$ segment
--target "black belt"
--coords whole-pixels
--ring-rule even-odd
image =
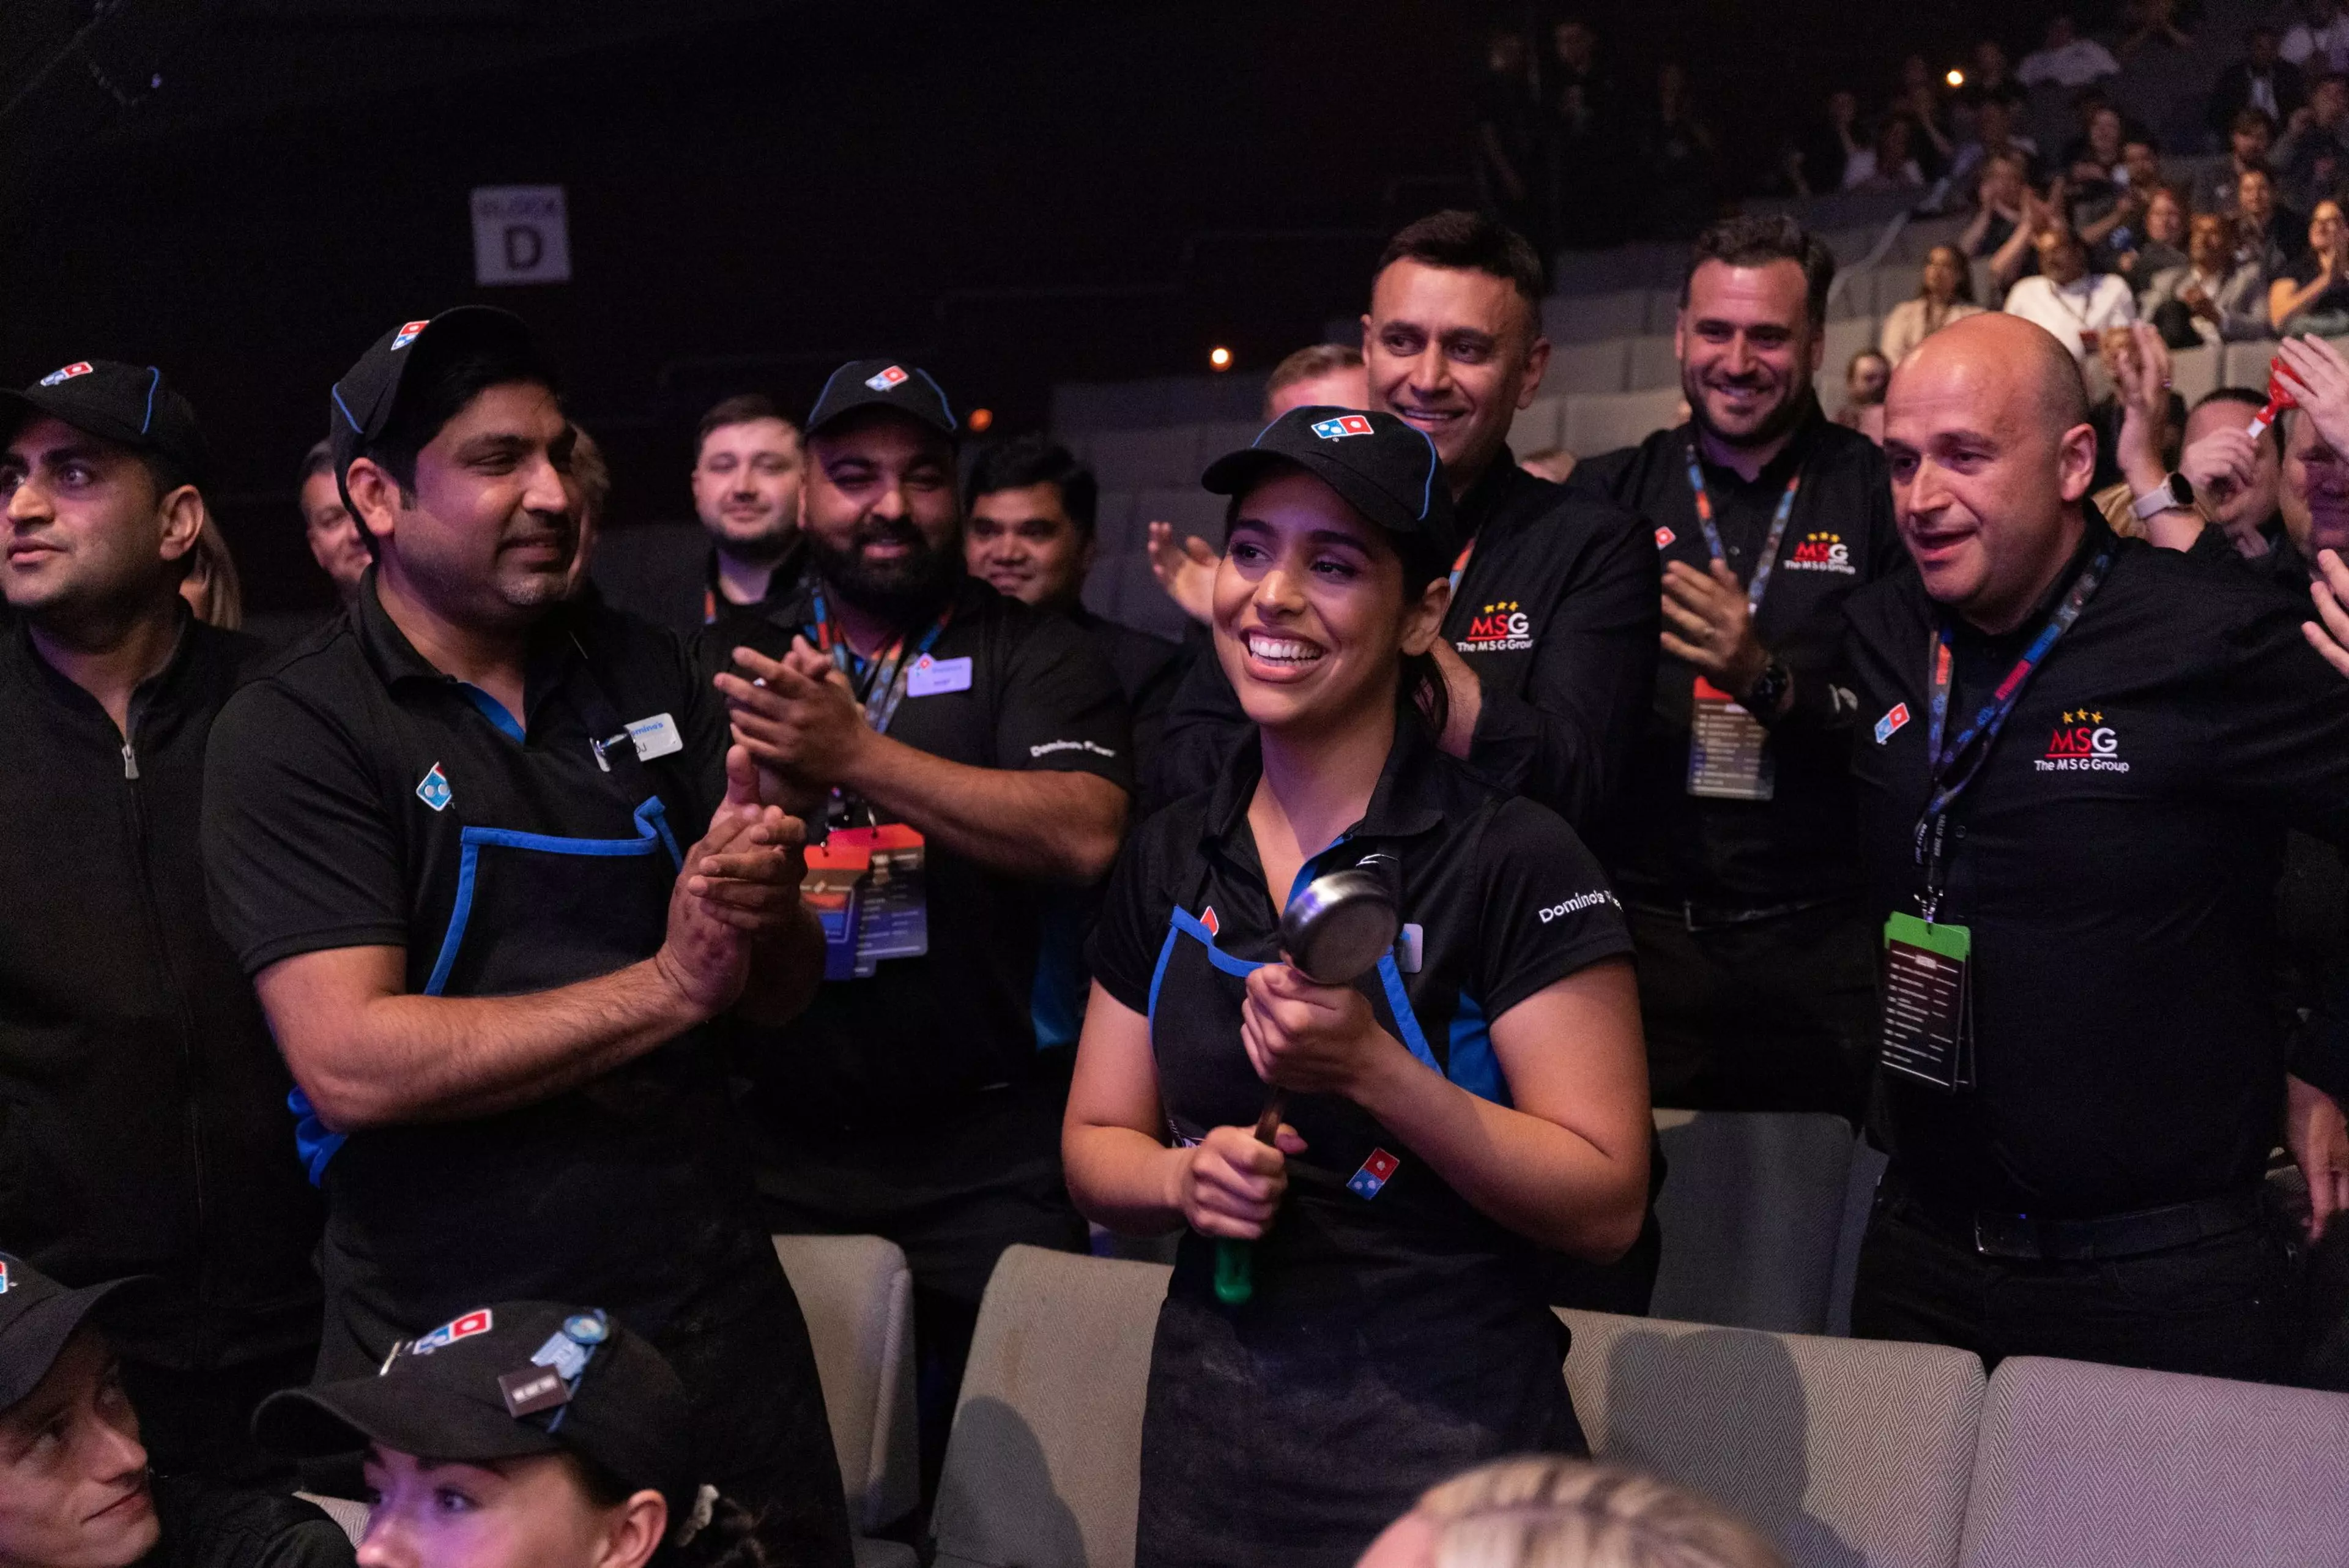
[[[1895,1211],[1911,1213],[1987,1257],[2059,1262],[2132,1257],[2224,1235],[2261,1224],[2266,1215],[2262,1187],[2255,1186],[2221,1196],[2106,1216],[2080,1219],[2056,1219],[1961,1209],[1931,1202],[1912,1191],[1895,1199]]]

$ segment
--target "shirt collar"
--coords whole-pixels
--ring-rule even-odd
[[[190,629],[198,624],[190,607],[175,594],[176,628],[172,649],[160,669],[136,684],[129,704],[134,716],[150,705],[156,698],[171,690],[190,661],[198,634]],[[42,655],[33,639],[29,619],[14,616],[9,630],[18,646],[19,655],[61,696],[78,698],[95,706],[98,700],[55,668]]]
[[[362,651],[388,689],[412,680],[448,686],[467,685],[431,663],[416,649],[382,606],[378,590],[378,567],[371,565],[363,577],[354,602],[352,618]],[[520,717],[526,729],[544,696],[584,650],[578,639],[581,607],[568,602],[554,606],[529,628],[525,641],[524,714]]]
[[[1443,763],[1433,741],[1415,714],[1399,711],[1394,742],[1363,816],[1334,842],[1408,838],[1432,830],[1443,821],[1442,797],[1437,773]],[[1251,725],[1242,743],[1214,785],[1202,829],[1202,847],[1230,847],[1246,829],[1246,815],[1263,772],[1260,733]]]
[[[1750,483],[1734,471],[1705,459],[1701,442],[1695,445],[1709,486],[1717,481],[1726,485],[1759,490],[1775,494],[1806,463],[1818,441],[1818,431],[1827,423],[1814,388],[1803,393],[1804,409],[1785,444],[1759,471]],[[1692,442],[1697,441],[1693,423],[1688,427]]]
[[[1488,522],[1523,474],[1510,450],[1504,445],[1493,462],[1455,502],[1455,517],[1464,541],[1478,536],[1484,524]]]

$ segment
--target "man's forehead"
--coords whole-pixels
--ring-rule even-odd
[[[702,440],[702,452],[722,449],[736,452],[792,451],[799,442],[798,431],[781,418],[759,418],[714,427]]]
[[[1405,257],[1390,264],[1374,280],[1371,313],[1375,322],[1403,322],[1434,331],[1465,328],[1498,335],[1526,320],[1532,313],[1511,281],[1477,269],[1439,266]]]
[[[970,515],[996,521],[1019,522],[1037,517],[1061,523],[1068,520],[1065,501],[1059,486],[1048,481],[1033,484],[991,491],[972,498]]]
[[[1690,277],[1688,311],[1692,318],[1721,317],[1751,320],[1774,319],[1791,327],[1799,326],[1807,309],[1807,282],[1800,264],[1784,257],[1744,265],[1711,258],[1699,265]]]
[[[521,381],[496,384],[481,390],[441,428],[431,443],[450,446],[484,438],[519,439],[550,445],[570,433],[570,425],[553,389],[543,383]]]

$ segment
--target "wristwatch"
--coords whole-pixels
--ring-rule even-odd
[[[1767,661],[1763,671],[1745,693],[1740,705],[1757,718],[1768,718],[1775,715],[1791,685],[1792,673],[1784,663],[1774,656]]]
[[[2132,514],[2141,522],[2167,511],[2190,509],[2195,502],[2191,485],[2182,473],[2173,471],[2155,488],[2132,499]]]

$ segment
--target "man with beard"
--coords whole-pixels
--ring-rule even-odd
[[[571,594],[580,527],[572,486],[575,436],[527,329],[507,312],[466,306],[385,333],[331,390],[337,483],[377,554],[351,610],[231,700],[212,731],[206,760],[203,837],[213,919],[245,967],[296,1085],[299,1152],[327,1199],[324,1379],[372,1372],[402,1342],[444,1343],[489,1327],[482,1300],[597,1300],[662,1348],[692,1394],[706,1475],[727,1493],[765,1511],[761,1539],[777,1560],[848,1565],[847,1528],[833,1457],[806,1328],[760,1218],[711,1023],[723,1016],[781,1023],[804,1005],[822,972],[822,933],[799,899],[801,826],[771,803],[781,789],[727,739],[724,711],[674,635]]]
[[[698,526],[664,523],[602,532],[589,573],[608,602],[688,636],[699,628],[725,622],[754,623],[795,583],[802,551],[797,524],[805,452],[800,431],[768,397],[754,393],[726,398],[709,409],[700,421],[690,482]]]
[[[1615,867],[1636,941],[1655,1103],[1711,1108],[1861,1111],[1873,1046],[1875,944],[1862,905],[1847,755],[1855,703],[1841,665],[1842,603],[1853,590],[1900,566],[1883,460],[1868,438],[1826,421],[1814,393],[1833,259],[1824,244],[1785,217],[1727,219],[1696,241],[1674,334],[1691,422],[1578,466],[1574,483],[1594,483],[1651,523],[1664,559],[1662,663],[1634,770],[1624,839]]]
[[[1441,748],[1562,815],[1607,858],[1611,815],[1623,792],[1656,664],[1656,552],[1638,517],[1588,486],[1552,484],[1522,470],[1506,445],[1512,417],[1537,395],[1551,348],[1540,332],[1541,265],[1527,242],[1486,215],[1446,211],[1412,223],[1391,239],[1373,275],[1370,307],[1361,319],[1371,409],[1397,414],[1434,442],[1464,541],[1435,659],[1445,677],[1450,710]],[[1152,796],[1169,800],[1211,786],[1248,723],[1217,660],[1204,658],[1194,665],[1168,715]],[[1172,578],[1161,577],[1187,609],[1204,598]],[[1211,576],[1212,556],[1190,566]]]
[[[1058,1155],[1072,1049],[1040,1050],[1030,1013],[1045,908],[1058,888],[1097,882],[1117,854],[1132,786],[1128,717],[1112,670],[1081,630],[965,576],[955,471],[957,423],[937,384],[920,369],[876,358],[844,365],[829,379],[810,417],[803,519],[810,565],[797,590],[735,646],[706,636],[703,649],[750,755],[785,778],[792,800],[830,828],[812,876],[840,889],[823,988],[808,1012],[750,1055],[754,1104],[767,1141],[760,1179],[771,1231],[882,1234],[905,1248],[914,1272],[925,1479],[936,1478],[982,1291],[1002,1248],[1014,1242],[1081,1250],[1087,1231],[1068,1199]]]

